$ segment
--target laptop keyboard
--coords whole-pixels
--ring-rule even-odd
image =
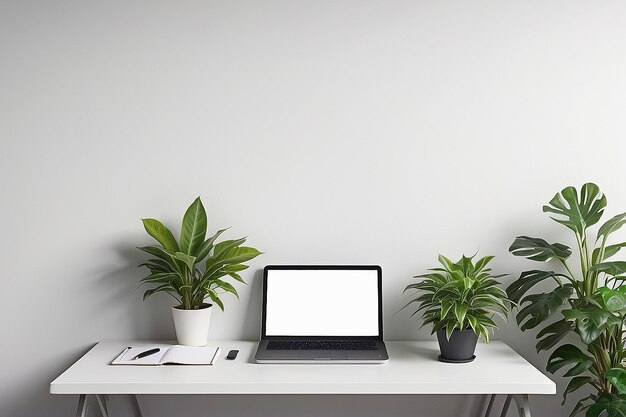
[[[273,340],[268,341],[267,350],[377,350],[377,345],[375,340],[361,340],[339,341],[326,341],[312,340],[302,341],[284,341]]]

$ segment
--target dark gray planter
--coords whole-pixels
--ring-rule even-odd
[[[449,340],[446,339],[446,333],[445,328],[437,331],[437,338],[439,343],[441,354],[438,360],[445,362],[461,363],[470,362],[476,358],[474,354],[478,339],[478,336],[470,329],[462,330],[454,329]]]

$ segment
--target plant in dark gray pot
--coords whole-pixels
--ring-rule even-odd
[[[474,353],[479,335],[485,342],[489,342],[489,330],[497,327],[493,319],[494,314],[506,319],[508,298],[504,290],[500,289],[498,279],[507,274],[492,275],[488,264],[495,257],[489,256],[481,258],[474,263],[473,257],[463,257],[455,263],[441,254],[438,259],[442,267],[430,269],[429,273],[413,277],[420,280],[420,282],[408,285],[404,291],[415,290],[414,297],[402,309],[412,306],[417,307],[412,316],[422,312],[422,326],[432,324],[432,333],[437,333],[441,354],[438,359],[444,362],[462,363],[472,361],[475,357]]]

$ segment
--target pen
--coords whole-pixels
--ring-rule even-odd
[[[160,348],[154,348],[140,353],[130,360],[135,360],[143,358],[154,354],[159,352],[160,350]]]

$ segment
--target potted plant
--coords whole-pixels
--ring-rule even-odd
[[[156,293],[164,292],[176,299],[177,303],[172,309],[178,343],[193,346],[203,346],[207,344],[209,324],[213,304],[204,301],[208,299],[224,310],[221,294],[231,293],[240,298],[234,286],[225,280],[226,276],[245,284],[239,273],[249,267],[244,263],[262,254],[256,248],[242,246],[246,238],[217,242],[218,237],[227,229],[219,230],[206,240],[207,222],[206,212],[199,196],[189,207],[184,215],[179,239],[177,240],[169,229],[156,219],[147,218],[142,220],[146,232],[156,240],[159,244],[138,248],[154,257],[140,265],[149,268],[150,274],[141,280],[142,284],[155,285],[144,293],[143,300]]]
[[[525,236],[518,236],[509,249],[513,255],[522,256],[537,262],[551,262],[560,268],[556,271],[532,269],[521,273],[520,277],[507,288],[508,297],[518,304],[517,321],[523,331],[543,326],[537,335],[537,352],[557,347],[548,359],[547,370],[552,373],[567,367],[564,377],[572,377],[564,391],[563,405],[568,394],[586,386],[594,391],[577,402],[571,416],[587,409],[586,416],[596,417],[606,412],[607,416],[626,416],[626,371],[624,367],[626,352],[624,345],[626,318],[626,286],[622,286],[626,276],[626,261],[607,261],[626,246],[626,242],[609,244],[608,237],[626,223],[626,213],[617,214],[598,228],[594,240],[588,229],[600,221],[608,201],[596,184],[588,183],[582,186],[579,193],[574,187],[566,187],[543,207],[543,211],[551,214],[551,218],[571,230],[575,237],[578,259],[577,266],[573,267],[570,261],[572,250],[562,243],[549,243],[544,239]],[[551,291],[526,294],[543,280],[555,286]],[[572,332],[577,335],[584,348],[561,341]]]
[[[493,316],[498,315],[506,319],[507,308],[505,303],[508,299],[505,292],[499,288],[497,278],[507,275],[492,275],[488,265],[494,256],[486,256],[473,263],[473,257],[462,257],[459,261],[455,262],[440,254],[438,259],[442,267],[430,269],[432,272],[414,277],[422,281],[407,286],[404,291],[416,290],[415,297],[406,304],[403,309],[413,304],[417,304],[417,309],[413,312],[412,317],[423,310],[423,321],[421,326],[432,324],[432,333],[436,332],[441,352],[440,361],[457,363],[470,362],[475,358],[474,353],[478,337],[488,342],[489,338],[489,330],[496,327]]]

